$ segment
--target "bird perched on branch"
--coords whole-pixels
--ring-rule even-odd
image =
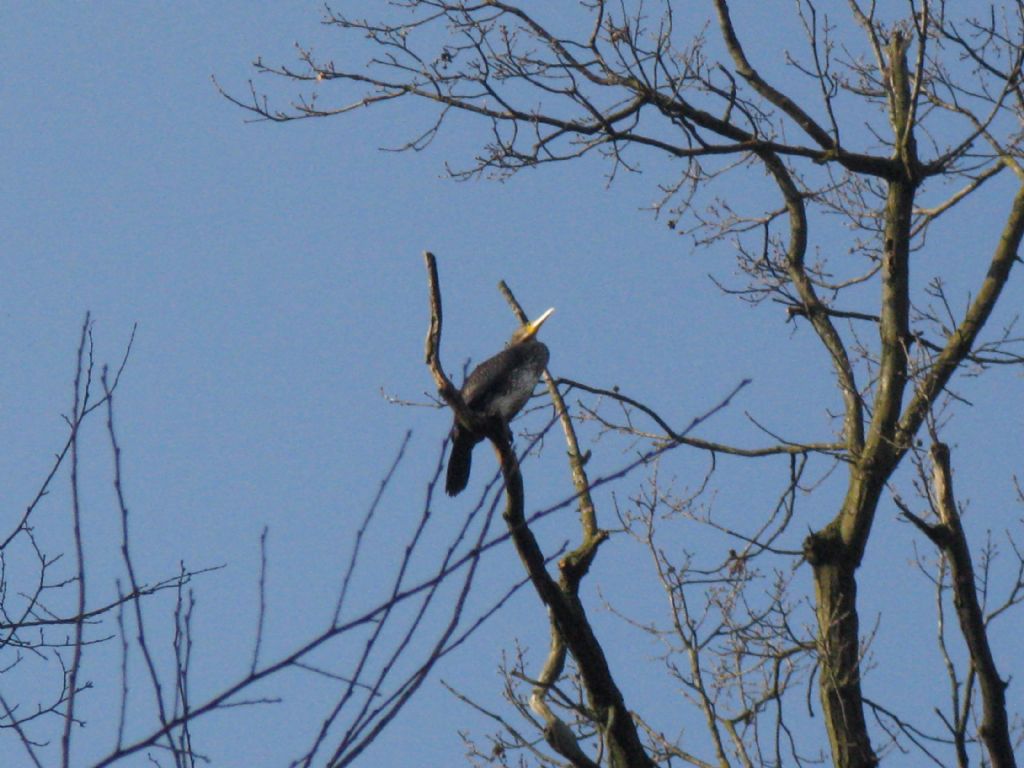
[[[518,414],[530,397],[549,359],[549,349],[535,338],[538,330],[553,312],[552,307],[535,320],[517,329],[504,349],[475,368],[467,378],[460,391],[463,401],[470,410],[488,420],[498,419],[505,427]],[[469,480],[473,447],[487,436],[469,429],[456,418],[452,430],[452,448],[446,479],[446,492],[454,497],[465,488]]]

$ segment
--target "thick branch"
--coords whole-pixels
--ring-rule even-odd
[[[593,632],[581,603],[575,595],[562,589],[547,571],[545,558],[525,519],[523,482],[518,459],[505,430],[498,430],[494,424],[484,424],[482,431],[489,439],[497,455],[505,485],[506,505],[503,517],[522,563],[538,595],[549,610],[553,626],[575,659],[592,709],[607,741],[612,768],[654,768],[655,764],[646,753],[620,690],[614,680],[602,648]],[[444,394],[454,389],[441,368],[438,352],[441,323],[441,305],[435,260],[432,254],[425,253],[431,300],[431,321],[427,339],[426,359],[442,396],[458,415],[473,420],[473,415],[458,396],[449,400]],[[564,731],[560,728],[552,737],[565,737]]]
[[[607,533],[597,528],[596,513],[590,491],[590,482],[587,476],[575,431],[567,408],[555,381],[546,368],[543,376],[563,428],[567,443],[567,454],[574,485],[577,495],[583,538],[582,544],[559,561],[561,575],[559,586],[568,600],[576,600],[580,582],[588,570],[600,544],[607,538]],[[547,702],[548,693],[563,672],[567,648],[557,624],[552,619],[550,651],[530,697],[530,708],[545,721],[544,736],[552,748],[578,768],[599,768],[582,750],[572,730],[556,715]],[[501,281],[498,286],[521,324],[528,322],[528,317],[505,282]]]
[[[714,0],[723,37],[730,54],[736,66],[736,71],[762,96],[770,102],[781,109],[791,118],[818,144],[824,149],[833,152],[838,150],[838,140],[830,135],[790,98],[767,83],[750,63],[736,34],[726,0]]]
[[[934,361],[928,374],[918,386],[899,423],[899,431],[904,437],[900,445],[905,451],[907,442],[919,429],[930,407],[958,367],[968,355],[1007,283],[1014,262],[1019,260],[1018,253],[1024,231],[1024,185],[1016,194],[997,246],[990,262],[984,279],[960,325],[950,335],[944,348]]]
[[[780,158],[773,154],[762,154],[761,158],[772,175],[784,198],[790,222],[789,242],[787,252],[787,271],[803,303],[806,313],[819,337],[831,356],[844,403],[844,439],[851,454],[858,455],[864,443],[863,424],[863,404],[858,390],[852,365],[842,339],[832,323],[827,309],[818,296],[805,268],[808,227],[803,197]]]
[[[608,741],[610,761],[612,768],[641,767],[653,768],[655,764],[647,756],[620,690],[614,680],[602,647],[593,632],[581,603],[575,595],[565,593],[547,572],[543,554],[532,532],[525,522],[522,478],[515,452],[506,442],[491,441],[500,460],[506,491],[506,507],[503,515],[521,560],[538,594],[550,611],[553,624],[576,660],[590,704]]]
[[[1005,695],[1007,684],[999,675],[988,640],[986,621],[978,598],[974,570],[965,532],[962,527],[953,491],[949,447],[938,441],[931,447],[933,497],[941,522],[924,530],[928,536],[947,556],[950,565],[954,603],[962,632],[980,685],[983,717],[979,730],[979,735],[987,750],[993,768],[1016,768],[1013,746],[1009,731]]]

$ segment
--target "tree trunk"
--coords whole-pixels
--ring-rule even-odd
[[[856,606],[856,588],[855,567],[844,559],[814,564],[814,571],[819,637],[820,691],[827,731],[836,768],[863,768],[877,765],[878,761],[871,746],[864,716],[859,674],[860,666],[859,621]]]

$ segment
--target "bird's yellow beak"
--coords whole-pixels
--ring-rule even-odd
[[[555,310],[554,308],[550,308],[536,319],[524,326],[522,333],[522,340],[527,340],[535,336],[545,321],[552,315]]]

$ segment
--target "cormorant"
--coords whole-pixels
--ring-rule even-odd
[[[553,312],[552,307],[535,320],[517,329],[503,350],[476,367],[467,378],[460,391],[463,401],[470,410],[488,419],[498,418],[506,427],[529,399],[549,359],[549,349],[535,338],[538,330]],[[446,479],[446,492],[454,497],[466,487],[470,474],[473,449],[486,435],[468,430],[456,418],[452,431],[452,448]]]

